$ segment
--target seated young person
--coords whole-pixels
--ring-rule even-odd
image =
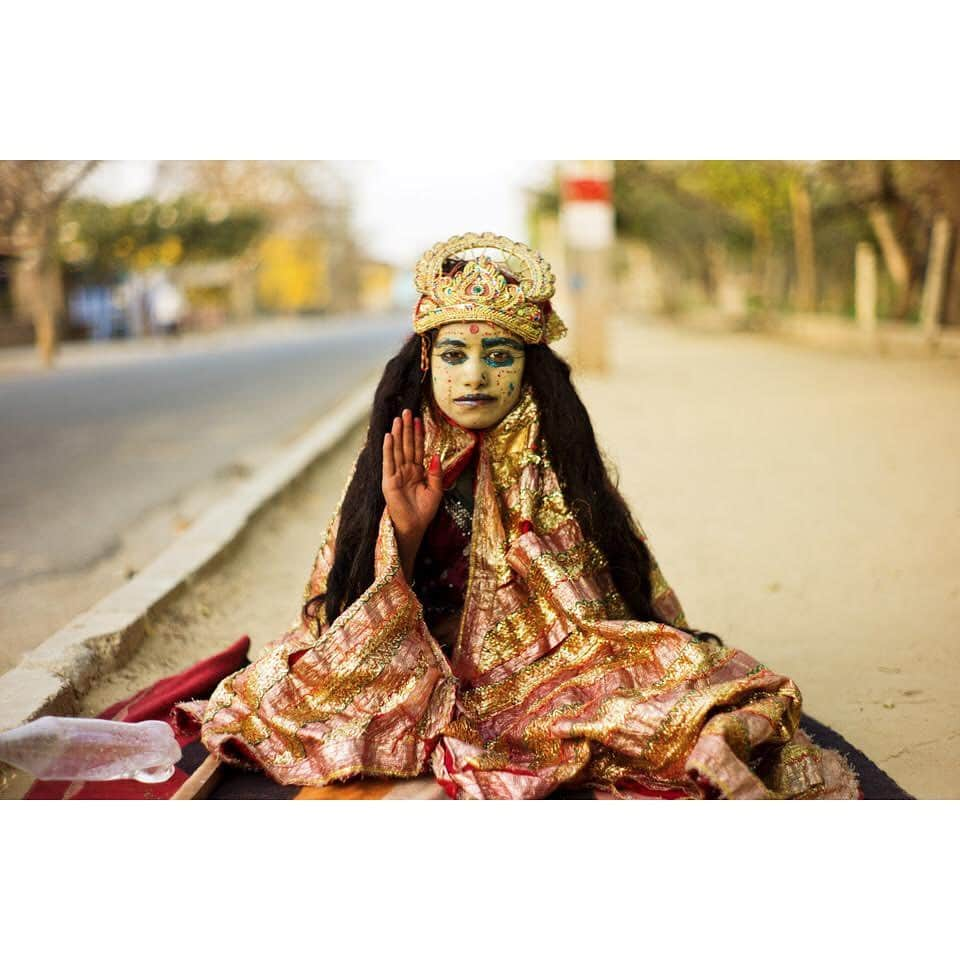
[[[533,249],[492,234],[468,234],[431,247],[417,265],[414,334],[387,366],[374,398],[368,435],[314,565],[301,614],[289,632],[271,644],[255,662],[222,681],[209,702],[179,705],[200,723],[206,748],[229,762],[258,767],[281,783],[320,785],[360,775],[415,776],[430,769],[452,798],[541,798],[563,786],[590,786],[625,795],[703,798],[857,798],[857,779],[839,753],[817,748],[800,729],[801,695],[794,683],[713,636],[690,628],[636,521],[606,473],[587,413],[571,382],[569,367],[548,345],[566,331],[550,304],[555,282],[549,266]]]

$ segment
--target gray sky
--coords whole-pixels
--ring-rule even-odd
[[[377,160],[328,160],[347,179],[353,190],[356,229],[368,254],[410,269],[419,255],[432,244],[459,233],[487,230],[526,242],[524,188],[546,184],[550,179],[554,160],[473,159],[456,160],[391,157]],[[117,202],[141,196],[152,187],[155,161],[106,161],[88,180],[84,190]]]

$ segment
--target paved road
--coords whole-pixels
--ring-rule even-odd
[[[0,601],[6,608],[11,592],[32,589],[47,579],[83,572],[117,550],[127,529],[151,509],[186,496],[197,485],[252,469],[274,448],[294,439],[359,380],[382,366],[407,332],[405,317],[320,326],[283,327],[275,336],[261,334],[178,350],[167,356],[137,358],[0,380]]]

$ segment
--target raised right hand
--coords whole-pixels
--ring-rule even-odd
[[[383,448],[382,489],[390,517],[399,537],[419,540],[436,514],[442,499],[442,475],[438,455],[432,458],[429,471],[425,472],[423,466],[424,448],[424,434],[421,419],[414,418],[410,409],[404,409],[401,416],[394,419],[392,431],[384,435]]]

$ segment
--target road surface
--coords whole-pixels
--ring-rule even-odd
[[[163,547],[219,493],[263,463],[274,450],[294,440],[361,379],[381,368],[408,332],[406,317],[280,326],[274,335],[262,332],[173,350],[166,355],[136,357],[120,363],[107,362],[0,380],[0,605],[0,672],[14,666],[19,657],[115,586]]]

